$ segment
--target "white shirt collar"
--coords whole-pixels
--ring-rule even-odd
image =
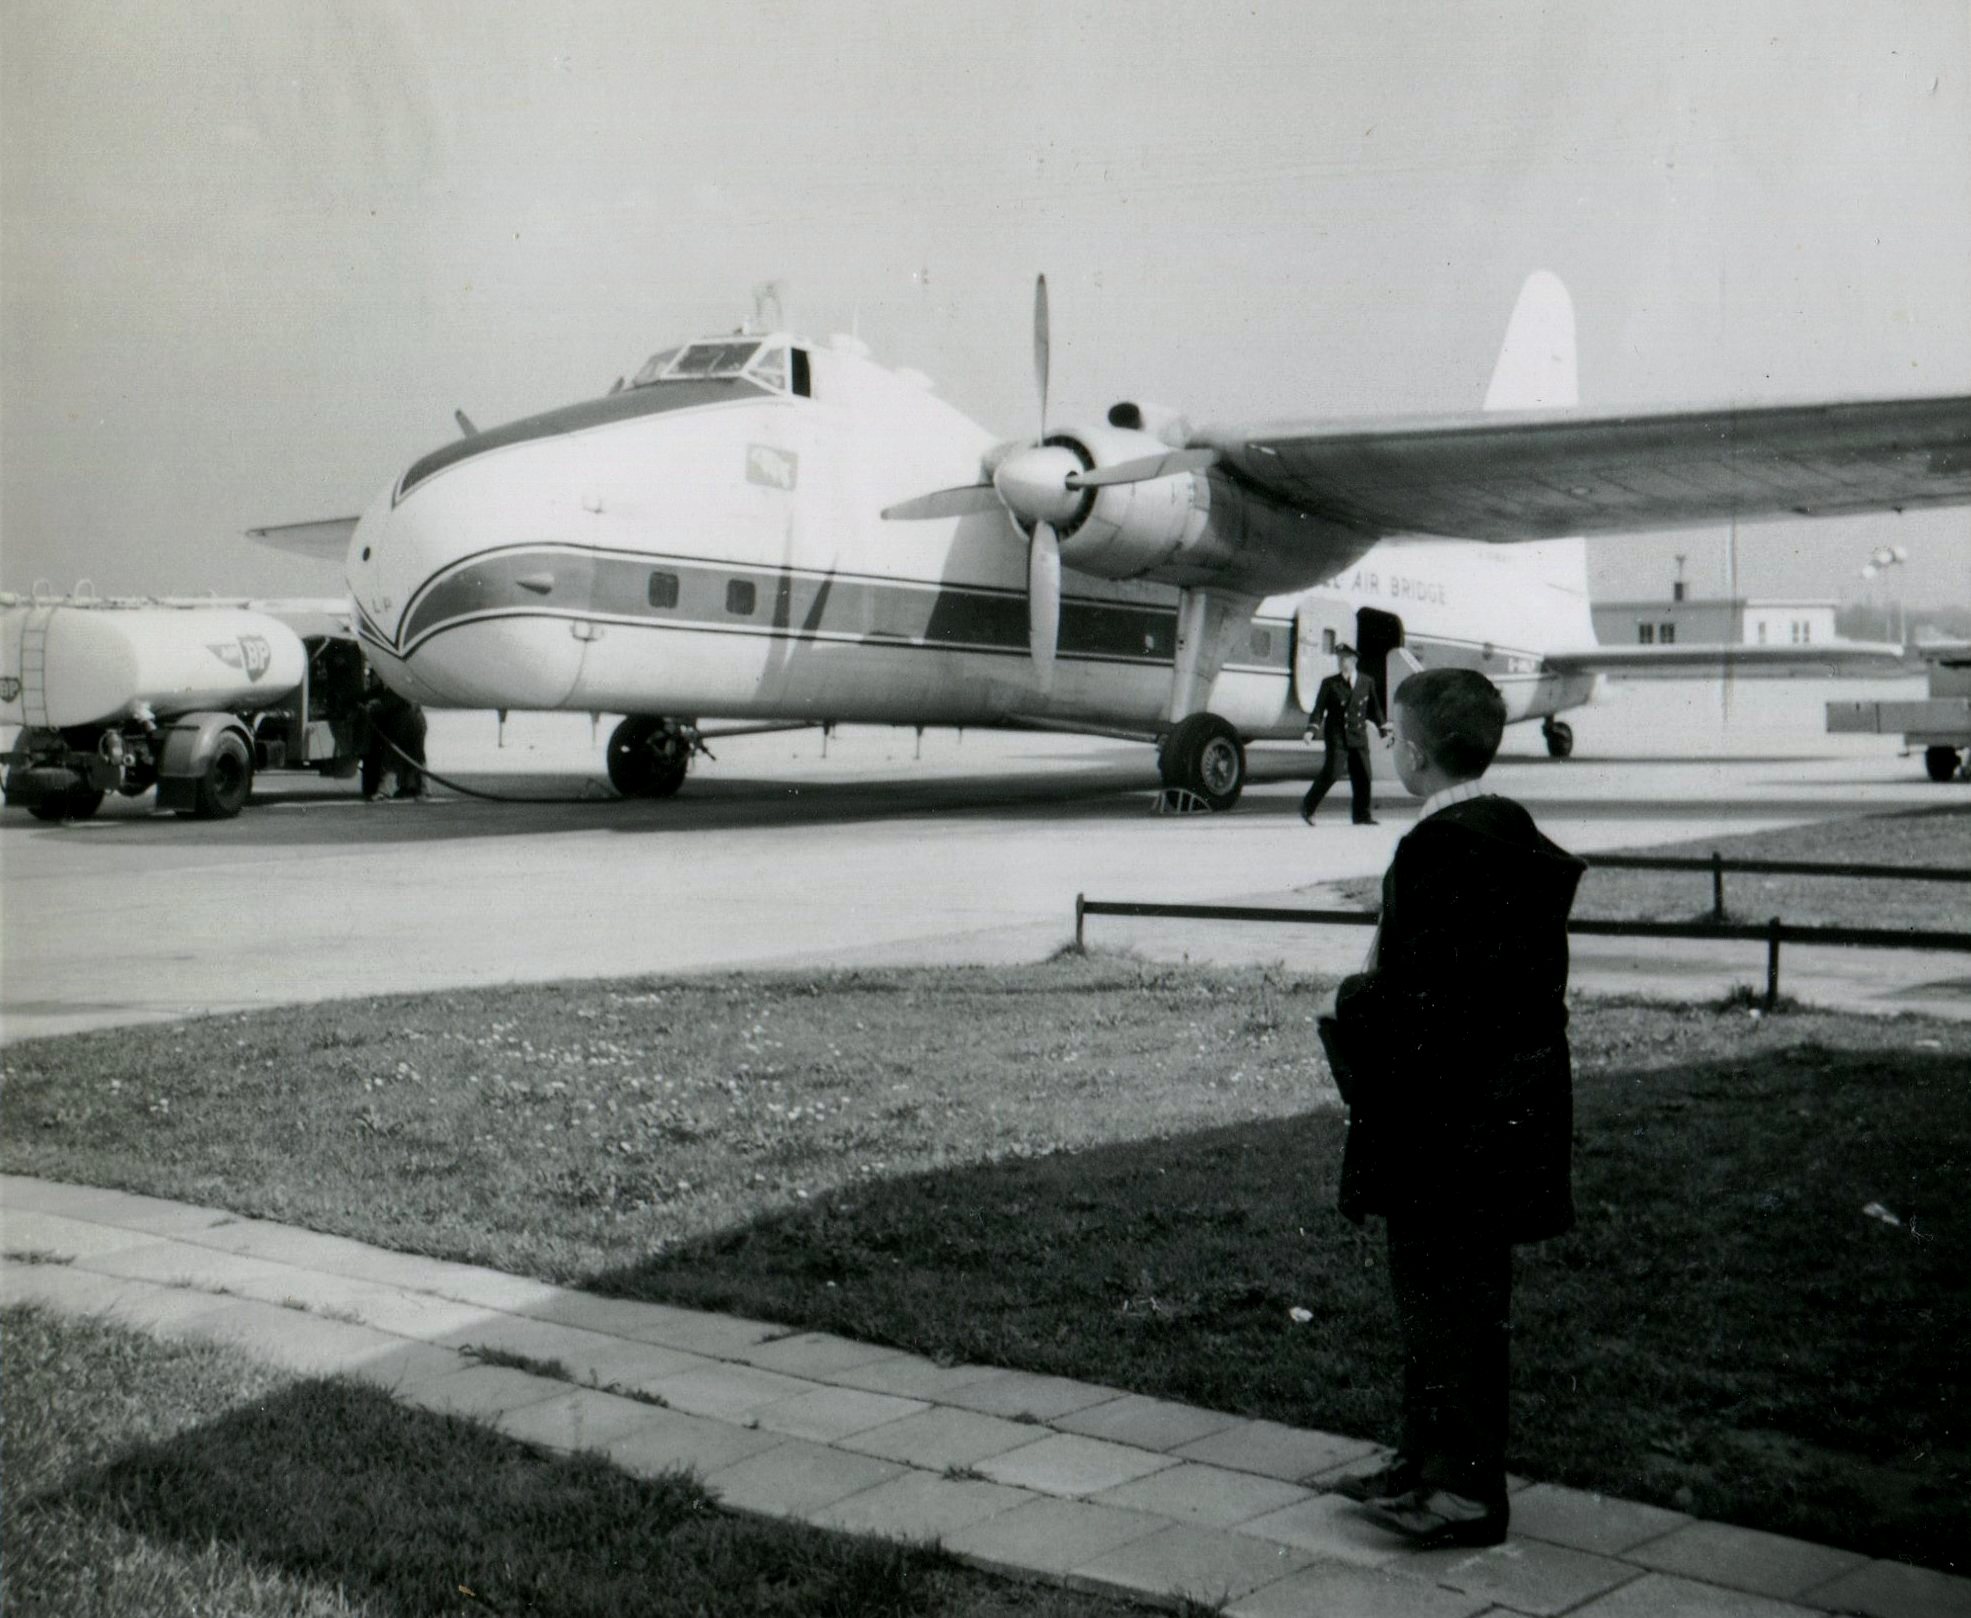
[[[1485,790],[1478,780],[1470,780],[1442,789],[1426,798],[1419,813],[1418,820],[1425,819],[1445,808],[1485,795]]]

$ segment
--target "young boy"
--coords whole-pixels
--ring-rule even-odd
[[[1541,835],[1523,807],[1478,785],[1501,740],[1506,710],[1497,689],[1476,671],[1449,669],[1414,673],[1395,692],[1393,759],[1406,790],[1424,799],[1418,823],[1399,843],[1383,882],[1381,923],[1367,969],[1339,986],[1334,1020],[1323,1027],[1351,1113],[1338,1204],[1350,1220],[1383,1215],[1403,1354],[1402,1433],[1391,1464],[1338,1486],[1380,1523],[1420,1546],[1498,1544],[1508,1525],[1505,1464],[1512,1245],[1558,1235],[1571,1227],[1571,1067],[1566,1037],[1567,917],[1584,864]]]

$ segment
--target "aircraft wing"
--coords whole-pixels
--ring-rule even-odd
[[[1548,668],[1559,673],[1638,673],[1715,672],[1722,669],[1798,673],[1815,672],[1866,675],[1890,675],[1920,672],[1921,663],[1895,644],[1839,641],[1818,644],[1761,645],[1736,643],[1594,646],[1548,653],[1544,660]]]
[[[342,560],[359,519],[353,516],[247,529],[248,538],[276,549],[320,560]]]
[[[1546,412],[1370,424],[1331,423],[1255,429],[1209,428],[1189,438],[1190,446],[1211,449],[1232,474],[1285,502],[1371,536],[1426,535],[1497,542],[1664,529],[1721,522],[1942,506],[1971,502],[1971,395],[1606,415]]]

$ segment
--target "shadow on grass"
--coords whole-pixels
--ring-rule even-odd
[[[1514,1467],[1530,1475],[1945,1568],[1971,1543],[1971,1292],[1971,1216],[1961,1189],[1971,1161],[1971,1085],[1960,1055],[1800,1045],[1686,1067],[1617,1066],[1577,1078],[1577,1231],[1519,1254]],[[1395,1341],[1378,1231],[1358,1232],[1332,1212],[1343,1122],[1309,1115],[1171,1138],[919,1175],[833,1194],[809,1206],[590,1280],[599,1291],[735,1311],[899,1346],[939,1360],[1003,1364],[1362,1437],[1392,1438],[1396,1420]]]
[[[256,1566],[348,1594],[372,1611],[397,1614],[477,1613],[612,1618],[625,1614],[913,1614],[943,1610],[943,1559],[898,1545],[734,1518],[716,1511],[704,1489],[685,1475],[634,1478],[598,1458],[552,1456],[477,1425],[404,1407],[380,1391],[344,1381],[311,1381],[162,1441],[140,1445],[40,1503],[109,1519],[154,1541],[170,1541],[195,1554],[215,1542],[233,1548]]]

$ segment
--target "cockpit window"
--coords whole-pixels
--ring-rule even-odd
[[[785,392],[787,387],[787,349],[778,345],[768,345],[761,348],[746,368],[745,375],[776,392]]]
[[[787,347],[784,342],[761,343],[758,339],[702,341],[657,353],[636,373],[631,386],[640,387],[677,380],[744,378],[778,394],[788,392],[790,367]]]
[[[664,379],[732,377],[742,374],[759,346],[753,341],[694,343],[679,351],[663,372]]]
[[[632,380],[632,387],[643,387],[657,381],[671,361],[678,355],[679,349],[663,350],[653,356],[641,367]]]

